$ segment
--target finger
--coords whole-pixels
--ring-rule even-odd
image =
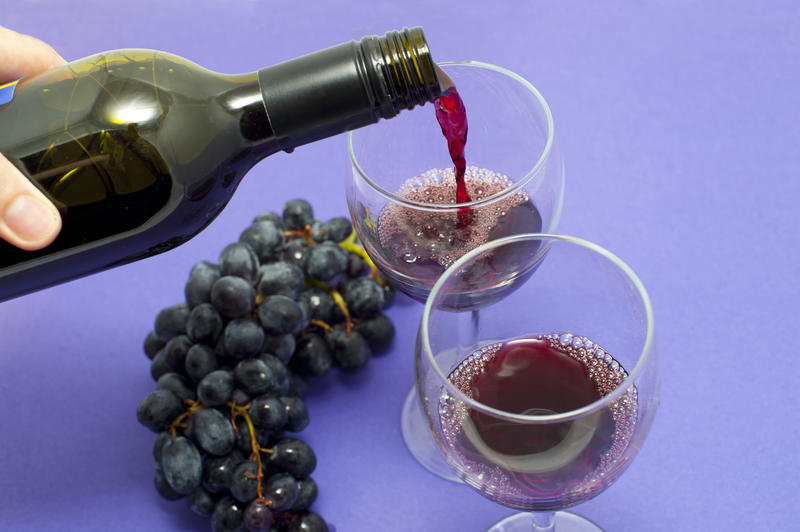
[[[57,210],[31,182],[23,175],[4,157],[0,154],[0,238],[20,248],[27,250],[41,249],[52,242],[58,234],[61,228],[61,219]]]
[[[32,76],[64,64],[65,60],[49,45],[35,38],[0,26],[0,84],[21,78]]]

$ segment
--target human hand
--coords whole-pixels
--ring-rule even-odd
[[[51,243],[57,236],[61,228],[61,219],[57,210],[39,190],[4,157],[0,153],[0,238],[20,248],[27,250],[41,249]],[[23,77],[33,76],[60,65],[66,62],[52,47],[37,39],[0,26],[0,86]]]

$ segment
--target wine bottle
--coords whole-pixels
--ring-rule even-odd
[[[210,223],[226,205],[244,174],[261,159],[280,150],[291,152],[295,147],[395,116],[401,110],[431,102],[442,93],[440,83],[422,28],[408,28],[335,46],[247,74],[223,76],[174,55],[150,50],[122,50],[97,54],[20,82],[10,102],[0,106],[0,150],[61,210],[62,232],[50,246],[38,251],[22,251],[0,240],[0,301],[166,251],[190,239]]]

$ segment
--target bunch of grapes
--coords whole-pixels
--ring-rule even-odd
[[[156,491],[168,500],[186,499],[193,512],[210,518],[213,532],[319,532],[329,530],[324,520],[310,509],[319,491],[311,475],[317,465],[313,449],[302,440],[287,434],[302,431],[310,421],[303,398],[309,377],[323,377],[336,365],[346,372],[361,369],[372,355],[385,351],[394,339],[394,326],[382,311],[393,299],[392,289],[383,282],[356,239],[349,220],[340,216],[323,223],[315,219],[310,204],[303,200],[287,201],[282,214],[264,212],[220,253],[218,264],[204,261],[195,265],[185,286],[185,301],[161,310],[143,344],[157,388],[143,399],[136,412],[140,423],[158,434],[153,451]]]

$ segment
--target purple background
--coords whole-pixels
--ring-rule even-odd
[[[576,510],[610,531],[795,530],[800,480],[800,388],[797,374],[800,241],[796,214],[800,187],[800,73],[800,9],[794,1],[651,0],[646,2],[361,0],[314,2],[270,0],[224,0],[105,2],[97,0],[13,0],[3,3],[0,23],[51,42],[67,60],[114,48],[141,47],[168,50],[221,72],[245,72],[333,44],[409,25],[423,25],[437,60],[474,59],[509,67],[536,84],[551,105],[568,173],[561,232],[590,239],[614,251],[638,273],[652,297],[663,358],[663,403],[646,444],[629,471],[606,492]],[[342,182],[347,166],[343,136],[266,159],[250,173],[223,214],[201,235],[173,252],[0,305],[0,531],[205,531],[211,528],[180,503],[161,501],[152,486],[151,448],[154,436],[135,421],[135,406],[153,387],[141,345],[159,309],[182,299],[182,285],[193,263],[215,257],[259,211],[280,209],[284,201],[300,195],[311,200],[320,219],[346,213]],[[418,467],[403,446],[398,422],[401,403],[412,382],[412,352],[421,306],[403,297],[389,312],[399,331],[393,350],[356,376],[328,375],[308,400],[313,422],[302,435],[318,451],[320,496],[314,508],[340,531],[478,531],[512,512],[463,487],[441,481]]]

